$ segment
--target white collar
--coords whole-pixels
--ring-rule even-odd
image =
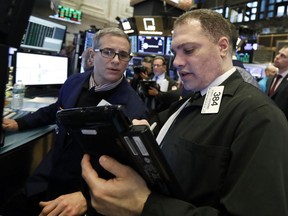
[[[163,73],[159,75],[155,75],[154,78],[157,77],[158,77],[158,80],[161,80],[165,78],[165,73]]]
[[[218,77],[212,82],[211,82],[209,86],[208,86],[204,89],[200,91],[202,96],[206,94],[209,87],[219,86],[222,83],[236,71],[236,69],[237,68],[233,67],[232,68]]]
[[[288,70],[287,70],[282,73],[277,73],[279,74],[283,77],[282,78],[286,77],[287,73],[288,75]]]

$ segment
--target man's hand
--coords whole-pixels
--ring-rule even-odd
[[[18,124],[15,120],[11,119],[5,119],[5,117],[2,121],[2,127],[4,130],[11,131],[18,131],[19,127],[18,128]]]
[[[87,205],[86,200],[81,192],[77,192],[73,193],[60,196],[57,198],[53,200],[45,202],[40,202],[39,205],[44,208],[39,216],[48,216],[46,215],[53,216],[59,216],[57,215],[66,216],[79,216],[84,214],[87,210]]]
[[[157,96],[159,93],[160,92],[156,89],[158,88],[150,87],[148,91],[148,94],[151,96]]]
[[[150,191],[146,185],[145,181],[132,169],[129,167],[121,164],[112,158],[107,156],[100,156],[99,162],[104,169],[115,175],[115,178],[108,180],[103,179],[98,177],[97,172],[93,169],[89,160],[89,155],[85,154],[83,158],[81,163],[82,169],[82,175],[88,185],[90,189],[91,199],[91,203],[93,207],[101,214],[110,216],[115,215],[121,216],[122,215],[140,215],[143,210],[144,205],[150,193]]]
[[[148,73],[146,72],[141,72],[140,75],[142,79],[143,80],[147,80],[148,78]]]

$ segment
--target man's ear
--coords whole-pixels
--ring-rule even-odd
[[[229,41],[227,37],[221,37],[218,42],[218,44],[221,55],[226,55],[229,51]]]
[[[93,65],[93,57],[92,59],[91,55],[87,61],[88,66],[89,65]]]
[[[88,62],[91,58],[92,63],[94,61],[94,57],[95,53],[91,47],[88,51],[89,53],[89,57]]]

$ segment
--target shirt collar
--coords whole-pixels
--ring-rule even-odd
[[[154,81],[156,78],[156,76],[158,77],[157,82],[159,80],[163,80],[165,77],[165,73],[161,73],[163,74],[158,75],[154,75]]]
[[[114,88],[120,84],[123,79],[123,76],[117,81],[113,83],[109,83],[102,85],[101,86],[96,84],[95,79],[94,81],[93,73],[91,73],[89,81],[89,90],[93,89],[94,87],[95,92],[106,91],[110,90]]]
[[[206,94],[209,87],[219,86],[222,83],[237,70],[235,69],[237,68],[233,67],[232,68],[218,77],[212,82],[211,82],[209,86],[204,89],[200,91],[202,96]]]
[[[288,70],[284,71],[284,72],[280,74],[281,73],[277,73],[279,74],[283,77],[282,78],[286,77],[287,73],[288,75]]]

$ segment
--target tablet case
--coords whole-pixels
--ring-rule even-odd
[[[80,108],[64,109],[57,112],[57,119],[63,126],[67,128],[69,132],[82,147],[85,153],[90,154],[90,158],[92,165],[100,177],[107,179],[112,178],[113,175],[101,167],[98,161],[100,156],[104,154],[113,157],[121,163],[131,166],[134,169],[144,178],[148,186],[153,190],[166,195],[177,197],[182,194],[180,187],[159,146],[153,134],[148,126],[144,125],[133,125],[129,119],[125,114],[121,105],[112,105],[110,106],[84,107]]]

